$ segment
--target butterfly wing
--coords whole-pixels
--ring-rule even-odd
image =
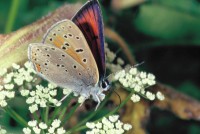
[[[36,43],[34,44],[30,44],[28,52],[29,59],[33,64],[34,68],[39,74],[41,76],[49,81],[54,83],[60,86],[60,87],[73,89],[75,91],[80,91],[79,87],[80,88],[87,87],[88,84],[92,84],[93,78],[83,66],[62,50],[57,47],[48,44]]]
[[[105,73],[105,60],[104,43],[103,24],[102,15],[101,17],[101,12],[99,4],[97,0],[90,0],[92,1],[88,1],[76,14],[72,19],[72,20],[80,29],[84,35],[87,41],[92,52],[98,67],[100,78],[101,79],[104,77]]]
[[[64,62],[69,66],[74,65],[71,63],[75,63],[79,65],[79,69],[80,67],[82,68],[81,72],[85,72],[80,75],[82,76],[77,75],[77,79],[83,80],[86,85],[94,85],[98,82],[99,78],[98,69],[94,58],[84,36],[78,27],[70,20],[63,20],[53,25],[48,31],[44,37],[43,42],[43,44],[47,44],[51,46],[57,47],[59,53],[61,52],[66,54],[67,56],[71,58],[71,61],[68,61],[69,58],[65,58],[65,62],[64,59],[62,62]],[[59,84],[53,81],[51,82],[53,82],[59,85]],[[55,70],[50,70],[53,71],[57,71]],[[70,75],[73,76],[73,73]],[[54,57],[54,53],[52,56]],[[52,64],[54,64],[53,61]],[[43,62],[45,61],[40,61]],[[72,69],[67,69],[70,70]]]

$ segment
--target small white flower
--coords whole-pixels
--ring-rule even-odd
[[[4,85],[4,88],[9,90],[14,88],[14,84],[8,84]]]
[[[117,72],[114,77],[116,79],[114,80],[119,80],[119,79],[124,77],[125,75],[125,70],[120,70],[122,71]]]
[[[98,122],[97,121],[96,128],[101,129],[102,127],[102,123]]]
[[[40,107],[47,107],[46,103],[48,103],[44,100],[41,100],[40,103]]]
[[[23,130],[24,134],[31,134],[31,129],[27,128],[23,128]]]
[[[156,97],[160,100],[161,100],[161,101],[165,99],[164,95],[160,92],[159,91],[156,93]]]
[[[151,80],[155,80],[155,76],[152,74],[148,74],[147,78]]]
[[[35,120],[31,120],[33,121],[29,121],[28,124],[30,127],[35,127],[37,125],[37,121]]]
[[[11,91],[7,93],[7,97],[10,98],[14,98],[15,94],[15,92],[13,91]]]
[[[136,94],[133,94],[131,98],[131,100],[135,103],[140,101],[140,96]]]
[[[35,96],[36,94],[36,92],[35,91],[31,91],[30,94],[31,96]]]
[[[36,126],[37,127],[33,127],[33,132],[34,130],[35,134],[40,134],[41,130],[41,129]]]
[[[138,71],[137,72],[137,68],[133,67],[131,67],[131,70],[130,68],[129,73],[132,75],[136,75]]]
[[[117,58],[117,63],[120,65],[124,65],[124,61],[120,58]]]
[[[105,49],[106,53],[106,54],[108,61],[112,62],[115,58],[116,57],[115,53],[111,52],[109,49]]]
[[[87,121],[86,126],[91,129],[95,128],[95,123],[88,122]]]
[[[12,66],[15,70],[16,68],[16,70],[20,68],[20,66],[15,63],[13,63]]]
[[[33,104],[35,105],[31,105],[29,108],[30,112],[33,113],[38,110],[38,108],[37,104]]]
[[[35,100],[35,98],[34,97],[30,97],[26,99],[26,103],[28,104],[32,104]]]
[[[71,89],[65,89],[67,88],[63,89],[63,93],[64,95],[68,95],[73,92],[72,91]]]
[[[116,122],[119,118],[119,115],[111,115],[113,116],[109,116],[109,120],[112,122]]]
[[[29,94],[29,90],[21,90],[20,92],[22,96],[28,96]]]
[[[49,133],[52,134],[54,133],[55,129],[54,127],[50,127],[48,130]]]
[[[7,106],[7,102],[4,100],[0,100],[0,106],[3,107]]]
[[[124,124],[123,129],[124,127],[124,130],[128,131],[133,127],[129,124]]]
[[[9,83],[12,79],[14,75],[14,73],[12,72],[8,74],[7,73],[3,80],[4,83]]]
[[[137,85],[135,85],[134,89],[136,92],[140,92],[142,88],[141,86]]]
[[[51,96],[56,96],[57,94],[57,90],[52,90],[49,92]]]
[[[0,94],[0,100],[4,100],[6,96],[6,95],[5,91],[1,91]]]
[[[57,134],[63,134],[67,131],[65,130],[61,127],[62,128],[58,128],[57,130]]]
[[[22,78],[16,78],[15,77],[14,82],[19,86],[23,85],[23,83],[24,79]]]
[[[53,89],[57,87],[57,85],[53,83],[49,83],[48,86],[49,89]]]
[[[24,65],[27,69],[32,68],[32,64],[31,63],[27,61]]]
[[[103,124],[107,124],[111,122],[107,119],[108,118],[103,117],[102,122]]]
[[[121,129],[123,125],[123,123],[122,122],[118,120],[116,124],[115,123],[116,128]]]
[[[61,122],[60,120],[56,119],[55,119],[52,124],[52,127],[57,128],[60,126]]]
[[[147,76],[146,72],[140,72],[140,77],[143,79],[145,79]]]
[[[40,122],[39,125],[40,128],[43,129],[47,129],[47,125],[43,122]]]
[[[152,101],[153,100],[155,99],[155,95],[152,93],[148,91],[146,93],[147,98]]]
[[[6,134],[8,132],[4,129],[0,129],[0,134]]]

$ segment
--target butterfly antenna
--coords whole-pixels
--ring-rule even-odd
[[[137,67],[145,63],[145,61],[142,61],[142,62],[135,65],[133,66],[136,67]]]
[[[120,107],[121,103],[121,98],[119,94],[114,90],[113,91],[118,97],[120,101],[120,104],[119,102],[118,107]]]

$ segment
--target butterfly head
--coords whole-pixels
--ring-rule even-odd
[[[99,85],[99,86],[103,91],[107,91],[111,86],[110,82],[106,79],[104,80],[102,80]]]

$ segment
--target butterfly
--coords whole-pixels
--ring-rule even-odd
[[[91,98],[98,103],[96,108],[100,105],[101,101],[105,98],[105,94],[103,92],[108,90],[110,86],[109,82],[105,77],[105,61],[104,42],[103,23],[100,6],[97,0],[91,0],[82,6],[82,7],[74,16],[71,20],[66,19],[58,22],[49,28],[47,32],[44,36],[42,43],[33,43],[29,45],[28,50],[28,57],[30,62],[32,63],[35,70],[40,76],[49,81],[54,83],[63,88],[68,88],[82,96],[86,99]]]

